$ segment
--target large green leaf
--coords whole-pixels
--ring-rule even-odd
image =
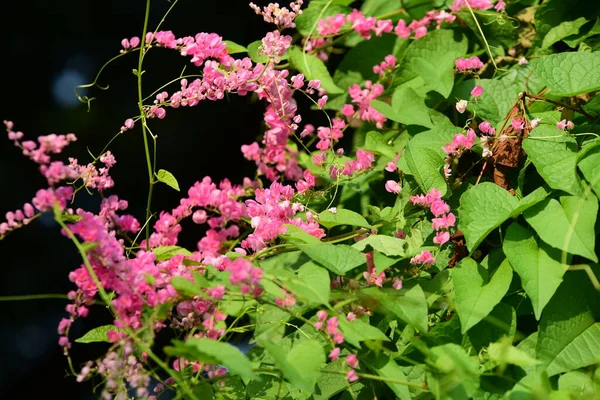
[[[553,198],[545,200],[527,209],[523,214],[528,223],[532,226],[543,241],[555,248],[573,254],[580,255],[596,262],[598,261],[595,251],[595,238],[594,227],[598,211],[598,199],[590,194],[587,198],[572,196],[561,196],[559,201]]]
[[[548,33],[554,28],[558,27],[562,24],[567,21],[571,22],[581,17],[585,17],[589,19],[593,19],[600,13],[595,0],[571,0],[567,1],[561,0],[549,0],[542,3],[536,11],[534,18],[534,22],[538,36],[536,40],[543,40]]]
[[[315,384],[320,376],[320,370],[325,364],[325,355],[323,346],[317,340],[305,340],[295,344],[287,354],[283,348],[267,339],[258,339],[259,344],[267,350],[274,360],[276,365],[282,372],[284,377],[293,385],[300,389],[308,392],[312,392]]]
[[[523,142],[523,147],[529,158],[536,168],[538,172],[551,188],[564,191],[573,195],[577,195],[582,193],[576,170],[577,160],[577,143],[575,139],[569,136],[561,136],[555,126],[542,125],[532,131],[529,136]]]
[[[559,250],[554,249],[542,242],[538,244],[533,234],[528,230],[515,222],[508,229],[503,244],[503,249],[512,267],[520,277],[524,288],[532,303],[536,318],[539,320],[543,310],[561,283],[568,266],[560,262],[561,254]]]
[[[370,287],[361,291],[361,295],[377,301],[379,307],[383,310],[392,313],[405,322],[421,332],[427,332],[427,312],[428,308],[427,304],[427,300],[423,291],[419,285],[416,285],[411,288],[392,292],[386,292],[376,287]]]
[[[578,166],[582,173],[585,178],[589,183],[598,197],[600,197],[600,147],[596,147],[590,151],[579,161]]]
[[[331,271],[339,275],[343,275],[347,272],[367,262],[364,254],[349,245],[341,244],[336,245],[324,243],[318,244],[297,244],[298,248],[315,261],[319,263]]]
[[[398,86],[417,77],[421,76],[429,89],[437,92],[446,98],[450,95],[454,84],[454,63],[456,59],[465,55],[467,50],[467,39],[456,31],[441,29],[432,31],[424,37],[414,41],[407,48],[402,59],[400,68],[394,80],[394,85]]]
[[[206,338],[200,338],[190,337],[186,342],[174,341],[174,345],[165,347],[165,351],[168,355],[182,357],[191,361],[201,361],[227,367],[232,374],[239,375],[246,378],[250,378],[254,377],[252,364],[238,348],[228,343],[218,341]]]
[[[486,236],[510,217],[513,211],[518,205],[518,201],[505,190],[496,184],[488,182],[485,182],[472,187],[462,194],[460,198],[460,207],[458,211],[459,229],[464,233],[468,248],[470,252],[476,249]]]
[[[342,86],[341,80],[345,80],[347,76],[351,76],[355,77],[353,83],[358,84],[363,81],[367,80],[376,81],[379,76],[373,72],[373,66],[381,63],[387,55],[394,54],[394,48],[397,40],[399,40],[396,35],[383,35],[379,37],[374,37],[367,41],[360,42],[346,53],[337,68],[334,74],[334,81],[340,86]]]
[[[298,269],[297,279],[287,280],[285,282],[291,291],[300,298],[311,304],[315,303],[320,304],[329,305],[330,285],[329,271],[310,261]]]
[[[411,87],[407,85],[402,85],[395,90],[392,99],[391,105],[379,100],[375,100],[371,102],[371,106],[378,110],[387,118],[393,121],[401,123],[405,125],[418,125],[432,128],[433,126],[427,106],[425,105],[424,98],[418,95],[416,91]]]
[[[491,271],[480,265],[474,260],[470,258],[464,258],[452,271],[452,278],[454,283],[455,293],[456,309],[461,321],[462,331],[463,334],[489,314],[493,309],[502,299],[507,292],[512,279],[512,270],[507,260],[504,260],[495,271]]]
[[[320,80],[323,89],[324,89],[330,94],[339,94],[345,92],[335,84],[323,61],[312,55],[307,54],[301,49],[297,47],[293,47],[288,50],[290,54],[290,60],[294,67],[300,71],[309,80]]]
[[[436,150],[430,148],[413,145],[410,140],[403,157],[409,169],[406,173],[413,175],[422,191],[426,193],[435,188],[440,190],[444,196],[447,191],[447,184],[442,172],[442,167],[444,163],[444,159],[440,156]]]
[[[550,376],[584,367],[598,362],[600,355],[600,325],[598,321],[600,317],[600,297],[587,276],[583,271],[568,272],[564,277],[564,281],[546,307],[540,322],[538,339],[536,349],[536,358],[543,362],[539,370],[545,370]],[[600,272],[598,265],[591,268],[597,277]]]
[[[572,35],[578,34],[581,27],[589,21],[584,17],[580,17],[575,20],[571,21],[565,21],[554,27],[550,29],[544,38],[542,44],[542,48],[547,48],[551,46],[555,43]]]
[[[574,96],[578,94],[592,92],[600,89],[600,53],[596,52],[568,52],[566,53],[553,54],[539,59],[532,63],[535,74],[540,77],[549,88],[552,95],[561,96]]]

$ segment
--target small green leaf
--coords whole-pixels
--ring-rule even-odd
[[[404,245],[405,241],[392,236],[380,235],[371,235],[355,243],[355,244],[351,246],[358,250],[363,251],[369,246],[379,252],[389,256],[399,256],[401,257],[405,255]]]
[[[561,253],[542,242],[538,244],[532,233],[528,230],[515,222],[508,229],[503,244],[503,249],[511,265],[520,277],[525,291],[531,300],[537,321],[541,318],[542,311],[562,282],[564,274],[570,266],[560,263]]]
[[[381,353],[376,356],[372,354],[363,361],[378,375],[387,379],[384,381],[393,392],[397,399],[408,400],[413,398],[407,385],[395,382],[397,381],[408,381],[407,377],[400,366],[390,357],[382,353]]]
[[[454,283],[456,302],[456,309],[461,321],[462,331],[463,334],[489,314],[493,309],[502,299],[508,290],[512,279],[512,270],[507,260],[504,260],[495,271],[489,271],[471,258],[464,258],[452,271],[452,278]]]
[[[226,40],[223,41],[226,45],[227,50],[229,54],[244,53],[248,51],[248,49],[247,48],[232,41]]]
[[[479,386],[479,373],[478,366],[474,359],[467,354],[467,351],[457,344],[450,343],[431,348],[428,354],[429,363],[434,366],[440,387],[440,391],[446,395],[441,398],[460,399],[470,399],[473,395]]]
[[[366,134],[364,146],[363,144],[362,148],[375,153],[380,154],[391,159],[395,158],[396,154],[393,147],[387,143],[383,136],[380,132],[376,131],[370,131]]]
[[[113,325],[103,325],[105,326],[100,326],[93,329],[89,331],[83,336],[75,340],[76,343],[83,343],[104,342],[110,342],[107,336],[108,331],[122,332],[122,330]]]
[[[293,65],[299,71],[309,80],[320,80],[322,88],[326,90],[330,94],[340,94],[345,92],[335,84],[325,65],[322,60],[312,55],[307,54],[301,49],[297,47],[293,47],[288,50],[290,54],[290,61]]]
[[[524,351],[512,346],[510,339],[506,338],[498,342],[490,344],[488,348],[488,354],[490,359],[501,365],[510,364],[525,367],[540,364],[541,362],[530,356]]]
[[[364,254],[350,246],[342,244],[338,245],[323,243],[317,244],[297,244],[298,248],[312,259],[338,275],[345,275],[345,273],[357,267],[366,263],[366,258]]]
[[[485,182],[478,185],[473,186],[463,193],[460,199],[460,207],[458,212],[459,218],[459,229],[464,233],[468,248],[470,252],[474,251],[485,238],[491,232],[499,226],[510,217],[512,212],[518,205],[518,201],[505,190],[496,184],[489,182]]]
[[[338,208],[335,213],[331,212],[330,210],[326,210],[320,213],[318,217],[318,222],[322,225],[329,229],[336,226],[343,225],[357,226],[359,227],[372,228],[372,227],[363,216],[351,210]]]
[[[255,41],[249,44],[247,48],[247,50],[248,54],[252,61],[256,63],[266,63],[269,61],[268,57],[262,54],[262,52],[259,56],[260,48],[262,46],[262,42],[259,40],[260,41]]]
[[[337,14],[349,14],[352,10],[347,5],[338,1],[333,2],[325,0],[311,0],[306,8],[302,10],[302,14],[297,17],[294,21],[296,25],[296,30],[304,36],[311,34],[312,36],[317,34],[318,21]]]
[[[587,18],[581,17],[575,20],[571,21],[565,21],[554,27],[550,29],[544,38],[542,44],[542,48],[547,48],[551,46],[555,43],[572,35],[575,35],[579,33],[580,28],[588,22]]]
[[[371,102],[371,106],[383,114],[384,116],[393,121],[399,122],[405,125],[418,125],[430,128],[433,127],[430,116],[423,97],[419,96],[415,90],[411,87],[406,85],[402,85],[395,90],[392,98],[392,102],[391,106],[384,102],[379,100],[375,100]]]
[[[387,293],[377,287],[370,287],[361,291],[361,295],[377,300],[378,304],[384,311],[391,312],[403,321],[419,331],[424,333],[428,331],[427,320],[427,300],[423,291],[420,285],[415,285],[411,288]]]
[[[160,246],[162,247],[157,247],[150,250],[156,255],[156,261],[162,261],[171,259],[173,256],[181,254],[185,256],[192,256],[193,254],[185,248],[178,246]]]
[[[598,200],[593,194],[585,198],[574,196],[561,196],[559,201],[555,199],[547,199],[526,210],[523,214],[526,220],[535,230],[541,239],[554,248],[585,257],[597,263],[598,259],[595,253],[595,236],[594,227],[598,211]]]
[[[551,188],[564,191],[573,195],[577,195],[582,193],[576,170],[577,162],[577,143],[575,139],[569,136],[557,137],[560,133],[555,126],[542,125],[531,131],[529,136],[523,142],[523,147],[529,158],[536,168],[538,172]]]
[[[600,90],[600,52],[564,52],[566,53],[552,54],[541,58],[532,63],[535,74],[541,78],[550,89],[550,93],[555,96],[574,96],[583,93]]]
[[[286,351],[278,345],[266,339],[261,338],[257,342],[267,350],[274,360],[275,364],[282,372],[284,377],[294,386],[309,393],[313,392],[314,387],[321,374],[320,370],[326,362],[324,350],[323,346],[316,340],[305,340],[295,344],[286,356]]]
[[[344,318],[339,318],[339,326],[344,336],[346,341],[356,347],[360,348],[360,344],[359,342],[372,340],[377,341],[375,340],[389,341],[389,338],[379,329],[359,319],[356,319],[351,322]]]
[[[176,179],[172,173],[163,169],[160,169],[157,174],[157,180],[163,183],[178,191],[180,191],[179,185]]]
[[[174,345],[165,347],[165,353],[172,356],[182,357],[191,361],[201,361],[213,364],[225,366],[232,374],[241,376],[250,379],[254,377],[253,368],[252,364],[238,348],[228,343],[218,341],[206,338],[196,338],[192,337],[187,339],[186,343],[179,341],[174,341]]]
[[[176,277],[172,277],[170,282],[173,287],[177,292],[179,294],[186,297],[193,297],[199,295],[206,296],[201,287],[195,283],[186,278],[178,276],[174,276]]]

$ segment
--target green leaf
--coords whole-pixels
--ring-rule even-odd
[[[389,379],[384,381],[393,392],[397,399],[408,400],[413,399],[408,387],[404,384],[394,382],[397,381],[408,381],[408,380],[401,367],[390,357],[382,353],[375,355],[371,355],[363,361],[364,363],[379,376]]]
[[[165,347],[165,353],[172,356],[182,357],[191,361],[198,361],[225,366],[232,374],[241,376],[250,379],[254,377],[253,368],[252,364],[238,348],[228,343],[218,341],[206,338],[193,338],[188,338],[186,342],[174,341],[174,345]]]
[[[581,171],[583,175],[594,191],[600,199],[600,147],[596,147],[590,151],[579,161],[578,166]]]
[[[353,10],[346,5],[348,4],[340,4],[338,0],[333,2],[325,0],[313,0],[308,3],[308,7],[302,10],[302,14],[297,17],[294,21],[296,25],[296,30],[303,35],[316,35],[317,31],[318,21],[327,17],[339,14],[348,14]]]
[[[178,191],[180,191],[179,185],[176,179],[172,173],[163,169],[160,169],[157,174],[157,180],[163,183]]]
[[[440,398],[461,399],[470,399],[479,386],[479,373],[476,361],[469,357],[465,349],[456,344],[450,343],[439,346],[430,349],[428,356],[429,362],[435,367],[435,371],[440,371],[433,374],[437,379],[440,389],[444,395]]]
[[[339,64],[334,74],[334,80],[340,87],[343,83],[339,82],[350,76],[355,78],[352,83],[357,83],[366,80],[376,81],[380,77],[373,72],[373,66],[381,63],[387,55],[391,54],[397,56],[398,54],[395,50],[395,45],[398,40],[403,40],[394,35],[383,35],[379,37],[374,36],[370,40],[361,42],[347,52]]]
[[[301,266],[298,271],[297,280],[288,281],[286,282],[292,292],[302,299],[306,301],[310,304],[316,303],[325,305],[329,305],[330,285],[330,279],[328,271],[312,262],[310,261]]]
[[[330,94],[339,94],[345,92],[335,84],[323,61],[314,56],[304,53],[303,50],[297,47],[293,47],[288,50],[290,54],[290,60],[294,67],[303,74],[308,80],[312,80],[316,79],[321,81],[322,88],[326,90]]]
[[[432,128],[433,126],[430,116],[423,97],[419,96],[415,90],[411,87],[406,85],[402,85],[395,90],[392,98],[392,102],[391,106],[383,101],[375,100],[370,103],[371,106],[380,112],[387,118],[393,121],[401,123],[405,125],[418,125]]]
[[[447,184],[441,170],[445,160],[440,156],[436,150],[430,148],[412,145],[412,140],[410,140],[402,158],[406,163],[409,169],[406,173],[412,174],[423,192],[428,193],[432,188],[436,188],[442,192],[443,197],[447,191]]]
[[[505,190],[496,184],[489,182],[485,182],[478,185],[473,186],[463,193],[460,199],[460,207],[458,211],[459,229],[464,233],[469,251],[473,252],[485,238],[491,232],[499,226],[510,217],[512,212],[518,206],[518,201]]]
[[[468,332],[468,337],[477,353],[490,345],[489,344],[497,341],[505,337],[511,340],[515,337],[517,321],[516,320],[517,315],[515,309],[510,305],[500,302],[493,309],[488,316],[471,328]]]
[[[156,261],[162,261],[171,259],[173,256],[177,255],[182,254],[186,256],[192,256],[193,254],[185,248],[178,246],[160,246],[162,247],[157,247],[150,250],[156,255]]]
[[[498,48],[510,48],[517,44],[519,38],[518,29],[515,29],[514,25],[504,19],[498,18],[498,14],[487,11],[474,11],[475,15],[479,23],[479,27],[475,22],[472,15],[467,9],[462,9],[465,10],[458,13],[459,17],[473,32],[479,38],[481,45],[485,45],[480,32],[481,29],[493,53],[497,55],[505,55],[502,50],[498,51]]]
[[[528,230],[515,222],[508,229],[503,244],[503,249],[512,267],[520,277],[525,291],[531,300],[534,309],[536,320],[540,319],[542,312],[561,283],[564,274],[570,266],[560,263],[561,253],[542,242],[538,244],[533,234]]]
[[[291,384],[300,389],[308,392],[312,392],[315,384],[320,376],[320,369],[324,365],[326,360],[323,346],[317,340],[305,340],[295,344],[288,353],[278,345],[266,339],[258,339],[259,344],[266,349],[273,358],[276,365],[282,371],[283,375]]]
[[[561,0],[549,0],[542,3],[536,11],[534,18],[534,22],[538,38],[535,40],[540,40],[544,39],[551,29],[558,26],[565,21],[573,21],[580,17],[584,17],[592,19],[599,14],[600,10],[598,10],[596,0],[571,0],[567,1]]]
[[[262,42],[259,40],[260,41],[255,41],[249,44],[247,48],[247,50],[248,54],[252,61],[256,63],[267,63],[269,60],[267,56],[260,54],[259,56],[260,48],[262,46]]]
[[[597,398],[600,393],[597,393],[594,383],[590,375],[580,371],[573,371],[560,376],[558,380],[558,390],[570,392],[573,394],[581,396],[579,397],[574,397],[582,400],[588,398],[590,399]]]
[[[600,89],[600,53],[596,52],[592,53],[588,52],[568,52],[566,53],[553,54],[539,59],[532,63],[535,74],[540,77],[549,88],[552,95],[559,96],[574,96],[578,94],[592,92]]]
[[[381,253],[391,256],[399,256],[401,257],[405,255],[404,247],[405,241],[394,237],[383,235],[371,235],[361,240],[352,245],[356,250],[364,251],[368,245],[369,246]]]
[[[323,243],[317,244],[297,244],[297,247],[312,259],[338,275],[345,275],[345,273],[357,267],[366,263],[366,258],[364,254],[348,245],[336,244],[338,245]]]
[[[598,261],[595,251],[595,238],[594,227],[598,211],[598,199],[594,196],[590,195],[586,198],[574,196],[560,196],[560,202],[555,199],[547,199],[526,210],[523,214],[526,220],[535,230],[541,239],[554,248],[585,257],[596,262]]]
[[[326,210],[320,213],[318,217],[318,222],[322,225],[329,229],[336,226],[343,225],[348,225],[368,228],[372,228],[372,227],[363,216],[353,211],[346,209],[337,208],[337,210],[334,214],[330,210]]]
[[[248,49],[247,48],[232,41],[226,40],[224,40],[223,42],[224,44],[225,42],[228,53],[231,54],[244,53],[248,51]]]
[[[578,149],[576,140],[570,136],[557,137],[560,133],[555,126],[542,125],[532,131],[530,135],[523,142],[523,148],[541,176],[548,184],[551,188],[564,191],[571,194],[576,195],[581,194],[581,187],[579,184],[576,170]]]
[[[339,326],[347,342],[360,349],[360,342],[365,341],[378,341],[376,340],[385,341],[389,341],[389,338],[379,329],[359,319],[355,319],[352,323],[345,318],[339,318]]]
[[[94,328],[81,337],[75,340],[76,343],[83,343],[106,342],[110,342],[107,336],[108,331],[122,332],[122,330],[113,325],[105,325]]]
[[[600,353],[600,322],[596,322],[600,316],[600,297],[587,276],[583,271],[574,271],[566,274],[563,282],[545,309],[538,328],[539,333],[536,348],[536,358],[544,362],[539,367],[539,371],[546,371],[550,376],[584,367],[598,362]],[[592,271],[597,277],[600,272],[599,266],[593,266]]]
[[[394,80],[394,86],[398,86],[417,77],[421,76],[429,89],[438,92],[446,99],[450,94],[454,83],[454,63],[456,59],[465,55],[467,51],[467,39],[456,31],[441,29],[432,31],[424,37],[411,42],[406,50],[400,63],[400,67]]]
[[[565,21],[554,27],[550,29],[544,38],[542,44],[542,48],[547,48],[551,46],[555,43],[568,37],[569,36],[578,34],[581,27],[589,21],[585,18],[581,17],[575,20],[571,21]]]
[[[321,242],[319,239],[300,228],[294,225],[290,224],[284,224],[286,230],[285,234],[281,235],[284,239],[290,242],[297,243],[295,242],[303,243],[320,244]]]
[[[428,331],[427,318],[427,300],[423,291],[419,285],[415,285],[411,288],[387,293],[377,287],[370,287],[361,291],[361,295],[377,300],[379,306],[383,310],[392,313],[406,323],[410,325],[417,330],[424,333]]]
[[[507,292],[512,279],[512,270],[507,260],[504,260],[495,271],[490,271],[470,258],[464,258],[452,271],[452,278],[454,283],[455,293],[456,309],[461,321],[462,331],[463,334],[489,314],[493,309],[502,299]]]
[[[364,144],[362,148],[369,151],[383,155],[391,159],[395,158],[396,154],[395,150],[391,145],[387,143],[384,137],[380,132],[376,131],[369,131],[366,135]]]
[[[530,356],[524,351],[516,347],[512,346],[510,339],[505,338],[498,342],[490,344],[488,348],[488,355],[490,359],[501,365],[507,364],[511,364],[524,367],[540,364],[541,362]]]
[[[179,294],[186,297],[193,297],[199,295],[205,295],[200,286],[186,278],[180,276],[172,277],[170,282],[173,287],[177,292]]]

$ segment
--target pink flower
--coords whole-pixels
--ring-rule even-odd
[[[398,278],[394,278],[393,283],[393,287],[395,290],[399,290],[402,289],[403,285],[403,281],[402,280]]]
[[[526,58],[525,57],[521,57],[518,61],[519,65],[524,65],[528,64],[528,62]]]
[[[347,320],[351,322],[355,320],[356,316],[354,313],[350,312],[347,315]]]
[[[468,105],[468,102],[465,100],[459,100],[456,104],[455,106],[457,111],[462,114],[463,113],[464,113]]]
[[[435,263],[435,259],[432,255],[431,252],[424,250],[419,254],[411,258],[410,263],[413,265],[421,264],[426,265],[431,265]]]
[[[346,357],[346,362],[350,367],[354,369],[358,367],[359,363],[358,358],[357,360],[357,355],[353,353],[352,353],[347,356]]]
[[[319,108],[323,109],[328,100],[328,96],[325,95],[318,99],[317,103],[319,107]]]
[[[479,129],[482,133],[488,133],[492,127],[491,123],[487,121],[484,121],[480,123],[478,127]]]
[[[402,188],[398,182],[392,180],[388,180],[385,184],[385,188],[388,192],[397,194],[401,193],[402,189]]]
[[[532,129],[536,128],[539,124],[539,122],[542,120],[539,118],[534,118],[530,123]]]
[[[349,382],[354,382],[358,380],[359,378],[354,369],[350,369],[347,373],[346,376]]]
[[[564,119],[559,122],[556,123],[557,129],[560,130],[564,130],[566,128],[567,124],[567,123],[566,119]]]
[[[479,97],[482,96],[484,90],[483,90],[482,86],[478,85],[476,86],[475,86],[471,92],[471,95],[475,97]]]
[[[335,347],[335,348],[331,350],[329,354],[329,358],[332,360],[337,360],[339,357],[341,349],[339,347]]]
[[[434,238],[433,241],[435,244],[441,245],[449,241],[450,240],[450,236],[449,232],[445,231],[441,231],[437,233]]]
[[[574,123],[571,121],[567,121],[566,128],[568,130],[572,130],[574,127]]]
[[[521,131],[524,129],[524,123],[523,119],[519,117],[520,118],[512,119],[511,120],[511,124],[514,130]]]
[[[506,7],[506,3],[504,1],[500,0],[494,7],[495,10],[499,12],[504,11],[505,7]]]

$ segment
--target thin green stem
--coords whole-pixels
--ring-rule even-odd
[[[495,70],[498,70],[498,68],[488,42],[485,36],[477,18],[468,0],[464,0],[472,17],[473,18],[476,25],[480,34],[485,45],[491,61],[494,66]]]
[[[29,300],[52,299],[68,299],[68,296],[63,294],[33,294],[31,295],[24,295],[4,296],[0,296],[0,301],[25,301]]]
[[[138,61],[137,76],[138,102],[138,106],[142,128],[142,132],[144,144],[145,155],[148,173],[149,185],[146,212],[146,220],[149,220],[151,215],[151,205],[154,183],[155,183],[148,140],[147,123],[146,117],[143,105],[142,78],[143,73],[142,69],[144,56],[146,51],[146,43],[145,43],[148,26],[151,0],[146,0],[146,6],[144,22],[141,40],[141,49]],[[149,223],[145,228],[146,238],[146,246],[149,250],[150,225]]]

